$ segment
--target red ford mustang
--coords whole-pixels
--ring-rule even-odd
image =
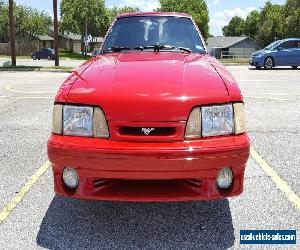
[[[208,54],[202,37],[191,17],[185,14],[167,13],[133,13],[121,15],[117,18],[108,33],[99,55],[82,65],[69,76],[60,88],[56,97],[53,112],[53,128],[48,143],[48,155],[53,167],[55,192],[60,195],[86,199],[128,201],[181,201],[218,199],[238,195],[242,192],[245,166],[249,156],[249,140],[245,130],[244,104],[240,91],[234,79],[222,65]]]

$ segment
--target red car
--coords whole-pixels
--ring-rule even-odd
[[[243,101],[239,88],[230,73],[215,59],[208,54],[203,38],[191,17],[185,14],[152,12],[123,14],[116,19],[108,33],[99,55],[86,62],[70,75],[59,89],[54,104],[52,133],[48,141],[48,155],[53,167],[55,192],[60,195],[85,199],[129,201],[185,201],[218,199],[241,194],[243,187],[244,171],[249,155],[249,140],[245,130],[245,122]]]

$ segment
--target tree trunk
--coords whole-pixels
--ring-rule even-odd
[[[12,66],[16,66],[16,59],[15,42],[15,29],[14,22],[13,9],[14,5],[13,0],[9,0],[9,20],[10,36],[10,40],[11,54]]]
[[[59,61],[58,46],[59,42],[58,37],[58,27],[57,10],[57,0],[53,0],[53,5],[54,21],[54,43],[55,59],[55,66],[59,66]]]
[[[86,16],[85,23],[85,45],[84,43],[85,47],[85,59],[87,59],[87,18]]]
[[[84,55],[84,47],[85,49],[84,42],[84,34],[82,31],[81,36],[81,53],[83,57]]]

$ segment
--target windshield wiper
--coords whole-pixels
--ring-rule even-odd
[[[157,45],[143,46],[135,47],[132,49],[138,49],[144,51],[142,50],[149,49],[154,49],[155,52],[159,52],[161,50],[177,50],[184,51],[190,53],[191,51],[191,49],[183,47],[178,47],[171,45],[165,45],[155,44]]]
[[[131,50],[139,50],[143,51],[144,47],[142,46],[136,47],[130,48],[132,47],[120,46],[114,46],[109,48],[105,51],[108,52],[119,52]]]
[[[115,46],[108,48],[107,52],[119,52],[129,50],[140,50],[142,51],[148,49],[152,49],[156,52],[158,52],[161,50],[177,50],[186,52],[190,53],[191,51],[191,49],[183,47],[178,47],[171,45],[165,45],[155,44],[157,45],[143,46],[139,46],[131,48],[130,47],[122,46]]]
[[[112,52],[120,52],[126,50],[132,50],[130,49],[132,48],[123,46],[117,47],[119,46],[114,46],[107,49]]]
[[[186,51],[185,52],[191,53],[191,49],[190,48],[182,47],[178,47],[176,48],[182,51]]]

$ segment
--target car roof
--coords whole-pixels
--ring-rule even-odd
[[[169,16],[180,17],[184,17],[191,18],[191,16],[190,15],[185,13],[169,12],[133,12],[129,13],[124,13],[118,16],[117,19],[125,17],[143,16]]]

